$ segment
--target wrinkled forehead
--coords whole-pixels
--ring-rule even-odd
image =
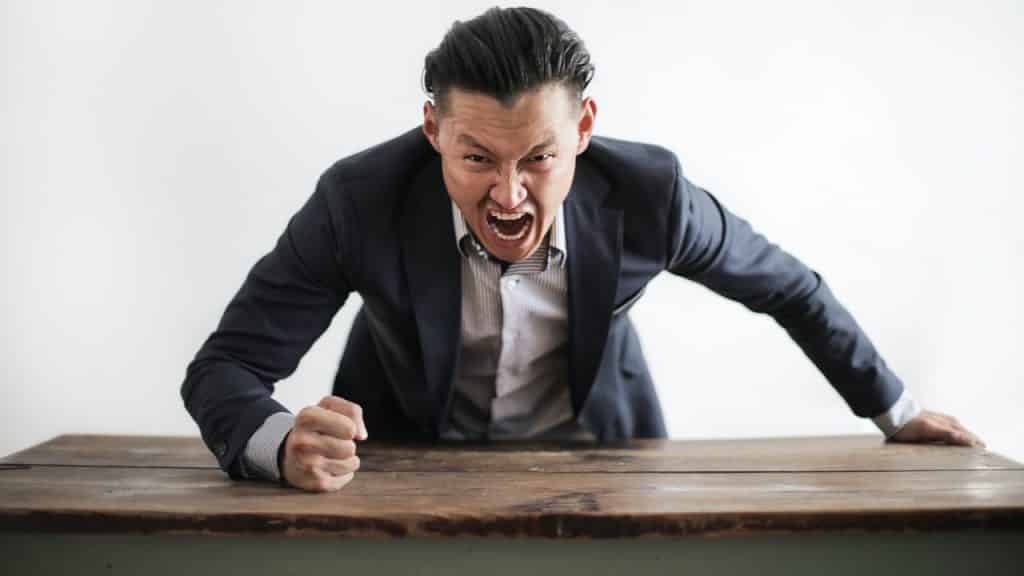
[[[493,153],[513,155],[527,152],[535,148],[545,146],[556,146],[566,137],[572,135],[575,124],[571,112],[571,103],[559,86],[523,94],[513,101],[507,103],[485,94],[453,90],[448,108],[441,121],[453,143],[461,147],[483,148]]]

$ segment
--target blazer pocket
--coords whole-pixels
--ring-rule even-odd
[[[645,286],[629,297],[625,301],[614,308],[612,314],[613,317],[625,312],[646,292],[646,286]]]

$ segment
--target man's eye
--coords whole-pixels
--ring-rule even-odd
[[[550,153],[544,153],[546,154],[541,154],[530,157],[530,162],[542,162],[554,157],[554,155]]]
[[[463,158],[473,163],[483,163],[487,161],[487,158],[483,156],[475,154],[469,154]]]

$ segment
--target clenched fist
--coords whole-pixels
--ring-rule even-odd
[[[364,423],[361,406],[336,396],[326,396],[317,405],[304,407],[297,415],[293,427],[286,438],[281,473],[286,481],[293,486],[310,491],[322,492],[337,491],[352,480],[361,463],[356,455],[356,440],[363,441],[369,437]]]

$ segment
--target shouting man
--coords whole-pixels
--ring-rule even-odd
[[[605,442],[666,435],[658,399],[628,312],[651,280],[663,270],[699,283],[757,312],[769,314],[785,329],[857,415],[872,418],[889,440],[981,445],[979,440],[950,416],[921,409],[819,275],[757,233],[703,189],[686,180],[673,153],[656,146],[593,136],[598,106],[585,92],[595,70],[582,40],[562,21],[536,9],[493,9],[468,22],[456,22],[426,59],[423,80],[430,99],[424,106],[422,126],[334,164],[321,177],[311,197],[290,221],[273,250],[255,264],[218,326],[189,365],[181,394],[207,445],[232,478],[263,478],[314,491],[338,490],[350,481],[359,466],[355,442],[369,437],[402,440],[566,439]],[[290,375],[352,291],[365,303],[355,319],[330,395],[294,416],[271,397],[275,382]]]

